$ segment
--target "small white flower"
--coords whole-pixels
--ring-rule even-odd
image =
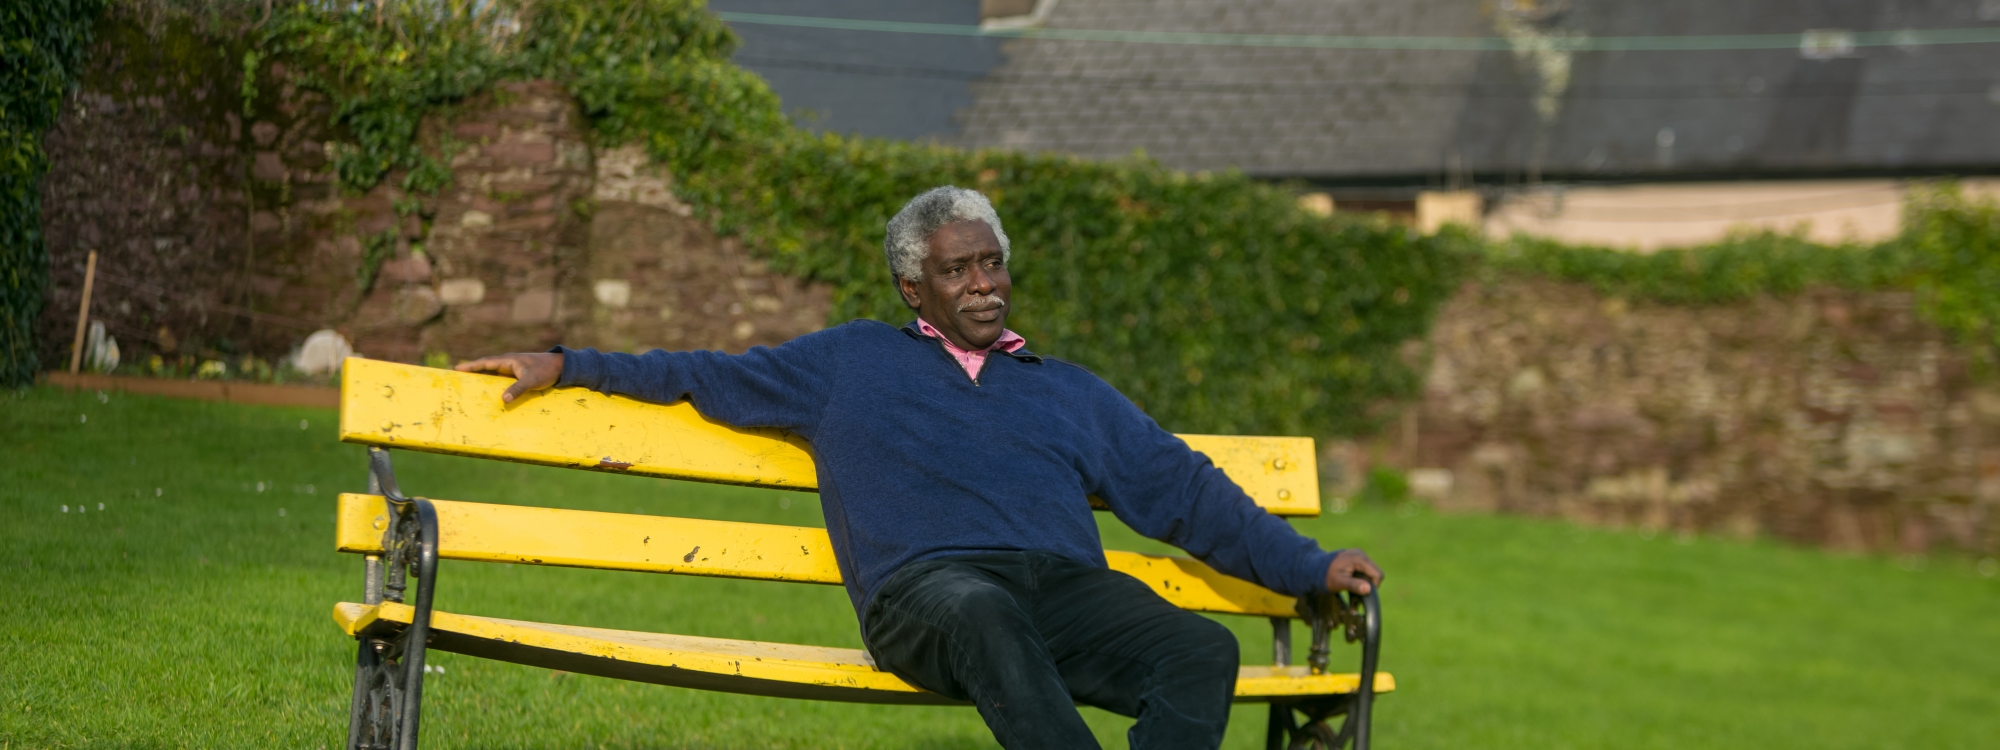
[[[286,517],[286,509],[282,508],[278,508],[278,517]]]
[[[97,391],[97,397],[100,403],[108,403],[108,397],[106,393],[102,391]]]
[[[105,510],[105,504],[101,502],[98,505],[98,509],[101,511]]]
[[[445,669],[442,665],[438,665],[435,669],[435,672],[440,675],[445,674]]]
[[[302,431],[308,429],[309,425],[308,421],[302,419],[299,423],[299,427]]]
[[[69,508],[66,504],[61,506],[62,512],[67,513],[69,512]]]
[[[260,481],[256,483],[256,491],[260,493],[265,491],[266,486],[265,483]]]
[[[155,492],[157,497],[163,496],[163,488],[156,488]]]
[[[80,423],[87,423],[87,418],[88,420],[87,414],[83,414],[85,415],[80,415]]]
[[[306,484],[306,494],[316,494],[316,489],[315,485],[311,484]]]

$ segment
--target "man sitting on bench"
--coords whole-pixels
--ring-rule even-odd
[[[977,191],[941,186],[912,199],[888,224],[885,249],[897,288],[918,319],[900,328],[862,319],[735,356],[713,351],[618,353],[566,349],[488,357],[457,366],[516,377],[503,400],[552,386],[578,386],[662,404],[687,399],[705,416],[734,425],[776,427],[799,434],[813,446],[826,526],[874,664],[924,689],[974,704],[1001,744],[1009,748],[1096,748],[1075,702],[1138,718],[1128,737],[1133,748],[1214,748],[1223,738],[1239,663],[1237,643],[1225,627],[1168,603],[1137,579],[1108,569],[1087,496],[1095,495],[1138,533],[1175,545],[1223,572],[1291,596],[1338,590],[1366,594],[1382,572],[1361,550],[1328,552],[1261,508],[1207,459],[1158,425],[1115,389],[1081,366],[1029,353],[1022,337],[1007,329],[1010,245],[991,204]]]

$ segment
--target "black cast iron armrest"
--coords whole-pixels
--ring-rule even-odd
[[[394,476],[387,450],[370,447],[370,491],[388,498],[390,518],[385,519],[381,556],[367,559],[365,603],[405,602],[410,577],[415,576],[414,614],[409,625],[391,632],[370,631],[358,634],[359,648],[347,747],[371,750],[412,750],[416,747],[425,657],[428,643],[438,561],[439,524],[436,512],[428,499],[404,497]]]
[[[1367,750],[1370,744],[1372,707],[1381,633],[1381,610],[1376,590],[1367,594],[1335,593],[1313,594],[1298,598],[1298,614],[1311,628],[1312,643],[1306,660],[1312,674],[1324,674],[1329,668],[1333,635],[1337,630],[1348,643],[1360,642],[1362,651],[1358,685],[1354,694],[1272,702],[1267,738],[1268,750],[1319,750],[1351,746],[1356,750]],[[1290,618],[1272,618],[1274,659],[1280,667],[1289,663],[1291,648]],[[1326,723],[1335,716],[1346,716],[1338,731]],[[1303,722],[1295,721],[1294,712],[1302,715]]]

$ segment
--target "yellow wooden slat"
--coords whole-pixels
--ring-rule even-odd
[[[1138,578],[1166,600],[1184,609],[1225,614],[1245,614],[1265,616],[1295,616],[1295,599],[1221,573],[1201,562],[1185,556],[1150,555],[1123,551],[1105,550],[1106,560],[1109,568]]]
[[[542,391],[503,406],[498,396],[513,381],[509,378],[351,358],[343,366],[340,439],[362,444],[547,465],[689,480],[813,491],[818,486],[810,446],[798,436],[772,429],[736,428],[704,418],[686,402],[662,406],[576,388]],[[1191,447],[1207,455],[1261,506],[1278,515],[1301,516],[1319,514],[1318,484],[1311,438],[1183,435]]]
[[[818,528],[432,500],[440,521],[440,557],[449,559],[830,584],[842,581],[826,531]],[[1289,617],[1295,600],[1220,573],[1192,558],[1105,551],[1110,568],[1137,577],[1174,605],[1195,611]],[[380,554],[382,531],[389,518],[385,498],[375,495],[341,494],[336,513],[336,548],[343,553]]]
[[[636,632],[516,621],[433,611],[431,647],[440,650],[572,672],[684,687],[778,697],[857,702],[913,704],[951,704],[950,700],[922,690],[876,668],[862,650]],[[1271,698],[1351,693],[1360,685],[1357,674],[1310,675],[1306,667],[1249,667],[1241,667],[1236,689],[1236,702],[1260,702]],[[407,605],[391,602],[373,606],[343,603],[334,606],[334,620],[351,636],[376,621],[407,625],[415,612]],[[1376,691],[1394,691],[1394,678],[1387,674],[1377,674]]]
[[[1270,699],[1320,695],[1345,694],[1355,692],[1361,683],[1358,673],[1327,673],[1313,676],[1308,666],[1298,665],[1285,667],[1265,666],[1240,666],[1236,689],[1236,702],[1259,702]],[[1373,690],[1378,693],[1393,692],[1396,688],[1395,679],[1390,673],[1377,671]]]
[[[816,489],[816,474],[809,445],[800,437],[775,429],[737,428],[704,418],[688,403],[657,405],[581,389],[553,389],[530,394],[505,405],[499,397],[513,379],[353,358],[343,363],[340,439],[363,444],[547,465],[710,482],[805,490]]]
[[[433,500],[439,520],[441,558],[449,559],[830,584],[842,583],[827,532],[817,528]],[[341,552],[380,554],[382,527],[388,520],[386,501],[382,496],[343,493],[336,516],[336,545]]]
[[[1206,455],[1263,508],[1277,516],[1317,516],[1321,512],[1314,440],[1303,437],[1262,437],[1183,434],[1178,436],[1193,449]]]

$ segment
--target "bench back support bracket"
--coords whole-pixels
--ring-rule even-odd
[[[439,534],[437,514],[428,499],[403,497],[394,477],[387,450],[370,448],[370,488],[390,500],[380,556],[370,556],[365,578],[364,600],[372,604],[387,601],[412,604],[414,614],[409,625],[391,632],[372,630],[359,633],[355,682],[347,747],[351,750],[415,750],[417,742],[425,660],[437,571]]]

